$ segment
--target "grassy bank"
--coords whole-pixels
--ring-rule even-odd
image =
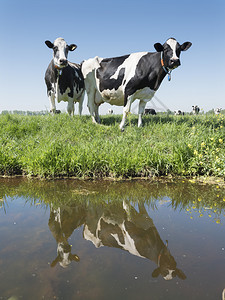
[[[86,116],[71,118],[65,114],[53,116],[49,115],[43,116],[24,116],[7,114],[9,115],[0,115],[0,175],[7,175],[21,174],[48,177],[72,176],[81,177],[136,177],[161,176],[169,174],[183,176],[203,175],[225,177],[225,121],[224,116],[205,115],[193,116],[188,115],[184,116],[145,116],[143,120],[144,126],[137,129],[137,117],[129,115],[125,132],[120,132],[119,127],[121,116],[108,116],[102,117],[102,125],[98,126],[92,124],[90,117]]]

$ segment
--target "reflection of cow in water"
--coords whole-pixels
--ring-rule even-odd
[[[52,268],[58,263],[64,268],[68,266],[72,261],[80,261],[79,257],[75,254],[71,254],[72,246],[69,244],[68,239],[72,234],[75,229],[81,226],[84,222],[84,210],[82,206],[78,207],[68,207],[68,206],[55,209],[51,206],[49,222],[48,224],[53,236],[57,243],[57,256],[55,260],[51,264]]]
[[[67,267],[72,260],[79,261],[79,256],[71,254],[71,247],[68,242],[68,239],[75,229],[84,224],[83,235],[85,239],[90,241],[97,247],[105,246],[119,248],[139,257],[146,258],[156,263],[157,267],[152,274],[153,277],[157,277],[161,274],[164,279],[168,280],[177,276],[182,279],[186,278],[185,274],[176,267],[176,263],[173,257],[167,247],[162,241],[158,232],[147,212],[143,204],[138,204],[139,212],[128,203],[124,202],[118,204],[98,205],[90,203],[85,209],[82,205],[74,207],[59,208],[56,210],[51,209],[49,224],[50,229],[58,244],[57,250],[58,254],[57,258],[53,261],[52,266],[56,265],[58,261],[62,267]]]
[[[157,230],[143,205],[139,204],[139,213],[131,206],[124,202],[122,207],[115,206],[111,207],[110,205],[106,208],[97,207],[93,210],[89,210],[84,228],[84,238],[91,241],[96,247],[106,246],[118,248],[125,250],[134,255],[149,259],[157,264],[157,268],[153,271],[152,276],[157,278],[160,274],[167,280],[177,276],[182,279],[186,278],[183,272],[176,267],[176,262],[166,246],[161,239]]]

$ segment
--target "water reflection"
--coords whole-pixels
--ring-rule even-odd
[[[87,205],[83,204],[79,204],[68,206],[63,206],[55,208],[51,205],[49,223],[49,227],[57,243],[57,256],[51,264],[52,268],[58,263],[65,268],[73,261],[80,261],[78,255],[71,253],[72,248],[68,241],[68,239],[76,229],[83,225],[83,237],[94,244],[96,248],[104,246],[116,248],[126,251],[133,255],[151,260],[156,264],[156,268],[152,273],[152,277],[157,277],[160,275],[166,280],[170,280],[176,276],[184,280],[186,277],[182,270],[179,269],[175,260],[168,248],[168,241],[163,242],[156,228],[145,207],[143,202],[138,203],[138,210],[127,201],[117,203],[99,204],[90,203]]]
[[[152,220],[148,214],[143,203],[138,203],[138,211],[128,202],[123,201],[123,203],[119,205],[93,206],[88,207],[86,221],[84,225],[84,238],[91,241],[97,248],[103,246],[119,248],[139,257],[146,258],[154,262],[158,266],[152,273],[152,277],[158,277],[160,274],[165,280],[169,280],[177,276],[182,279],[187,278],[182,271],[176,267],[176,262],[174,258],[171,254],[166,244],[164,244]]]
[[[68,239],[72,234],[74,230],[82,225],[84,221],[84,212],[82,207],[59,207],[55,210],[52,204],[50,210],[50,216],[48,224],[50,230],[57,243],[57,257],[51,262],[51,267],[54,267],[58,263],[64,268],[68,266],[73,260],[77,262],[81,259],[75,254],[71,253],[72,248],[68,241]]]
[[[223,263],[225,258],[224,231],[225,188],[221,185],[201,185],[191,182],[178,181],[174,182],[123,182],[119,183],[99,181],[95,182],[70,180],[42,181],[14,179],[0,179],[0,282],[0,299],[7,299],[13,294],[22,299],[82,299],[148,299],[150,294],[151,299],[219,299],[224,288],[224,272]]]

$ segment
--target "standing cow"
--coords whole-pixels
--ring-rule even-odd
[[[175,110],[174,113],[176,115],[185,115],[183,114],[185,113],[180,110]]]
[[[88,107],[94,123],[100,122],[98,108],[102,103],[106,102],[113,105],[124,106],[122,120],[120,124],[120,129],[124,131],[126,117],[130,109],[132,103],[135,99],[139,99],[138,124],[139,128],[142,124],[142,116],[147,102],[151,100],[166,75],[171,76],[171,71],[180,65],[180,60],[179,58],[181,51],[186,51],[193,45],[189,42],[186,42],[181,45],[173,38],[169,38],[162,46],[159,42],[154,45],[157,52],[152,53],[144,52],[134,53],[120,57],[108,58],[105,59],[97,57],[87,60],[82,63],[82,72],[84,76],[86,90],[88,97]]]
[[[215,114],[218,115],[221,113],[222,109],[223,108],[215,108],[214,111]]]
[[[199,105],[195,105],[193,106],[192,107],[192,114],[197,115],[199,114],[200,110],[201,109],[197,106]]]
[[[51,113],[56,113],[61,112],[56,110],[55,99],[56,99],[58,103],[62,101],[68,102],[67,111],[69,115],[74,115],[74,103],[79,102],[79,114],[81,115],[83,105],[84,95],[84,80],[81,71],[80,65],[67,61],[68,51],[73,51],[78,47],[74,44],[68,45],[63,38],[57,38],[53,43],[49,41],[45,41],[45,43],[49,48],[53,49],[53,58],[48,67],[45,74],[45,80],[47,87],[47,93],[50,101],[51,109]]]
[[[144,114],[145,115],[156,115],[157,114],[155,110],[156,109],[148,108],[146,109],[145,107]]]

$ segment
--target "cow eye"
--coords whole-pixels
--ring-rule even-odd
[[[55,47],[54,45],[53,50],[55,53],[58,49],[58,47],[56,46]]]

